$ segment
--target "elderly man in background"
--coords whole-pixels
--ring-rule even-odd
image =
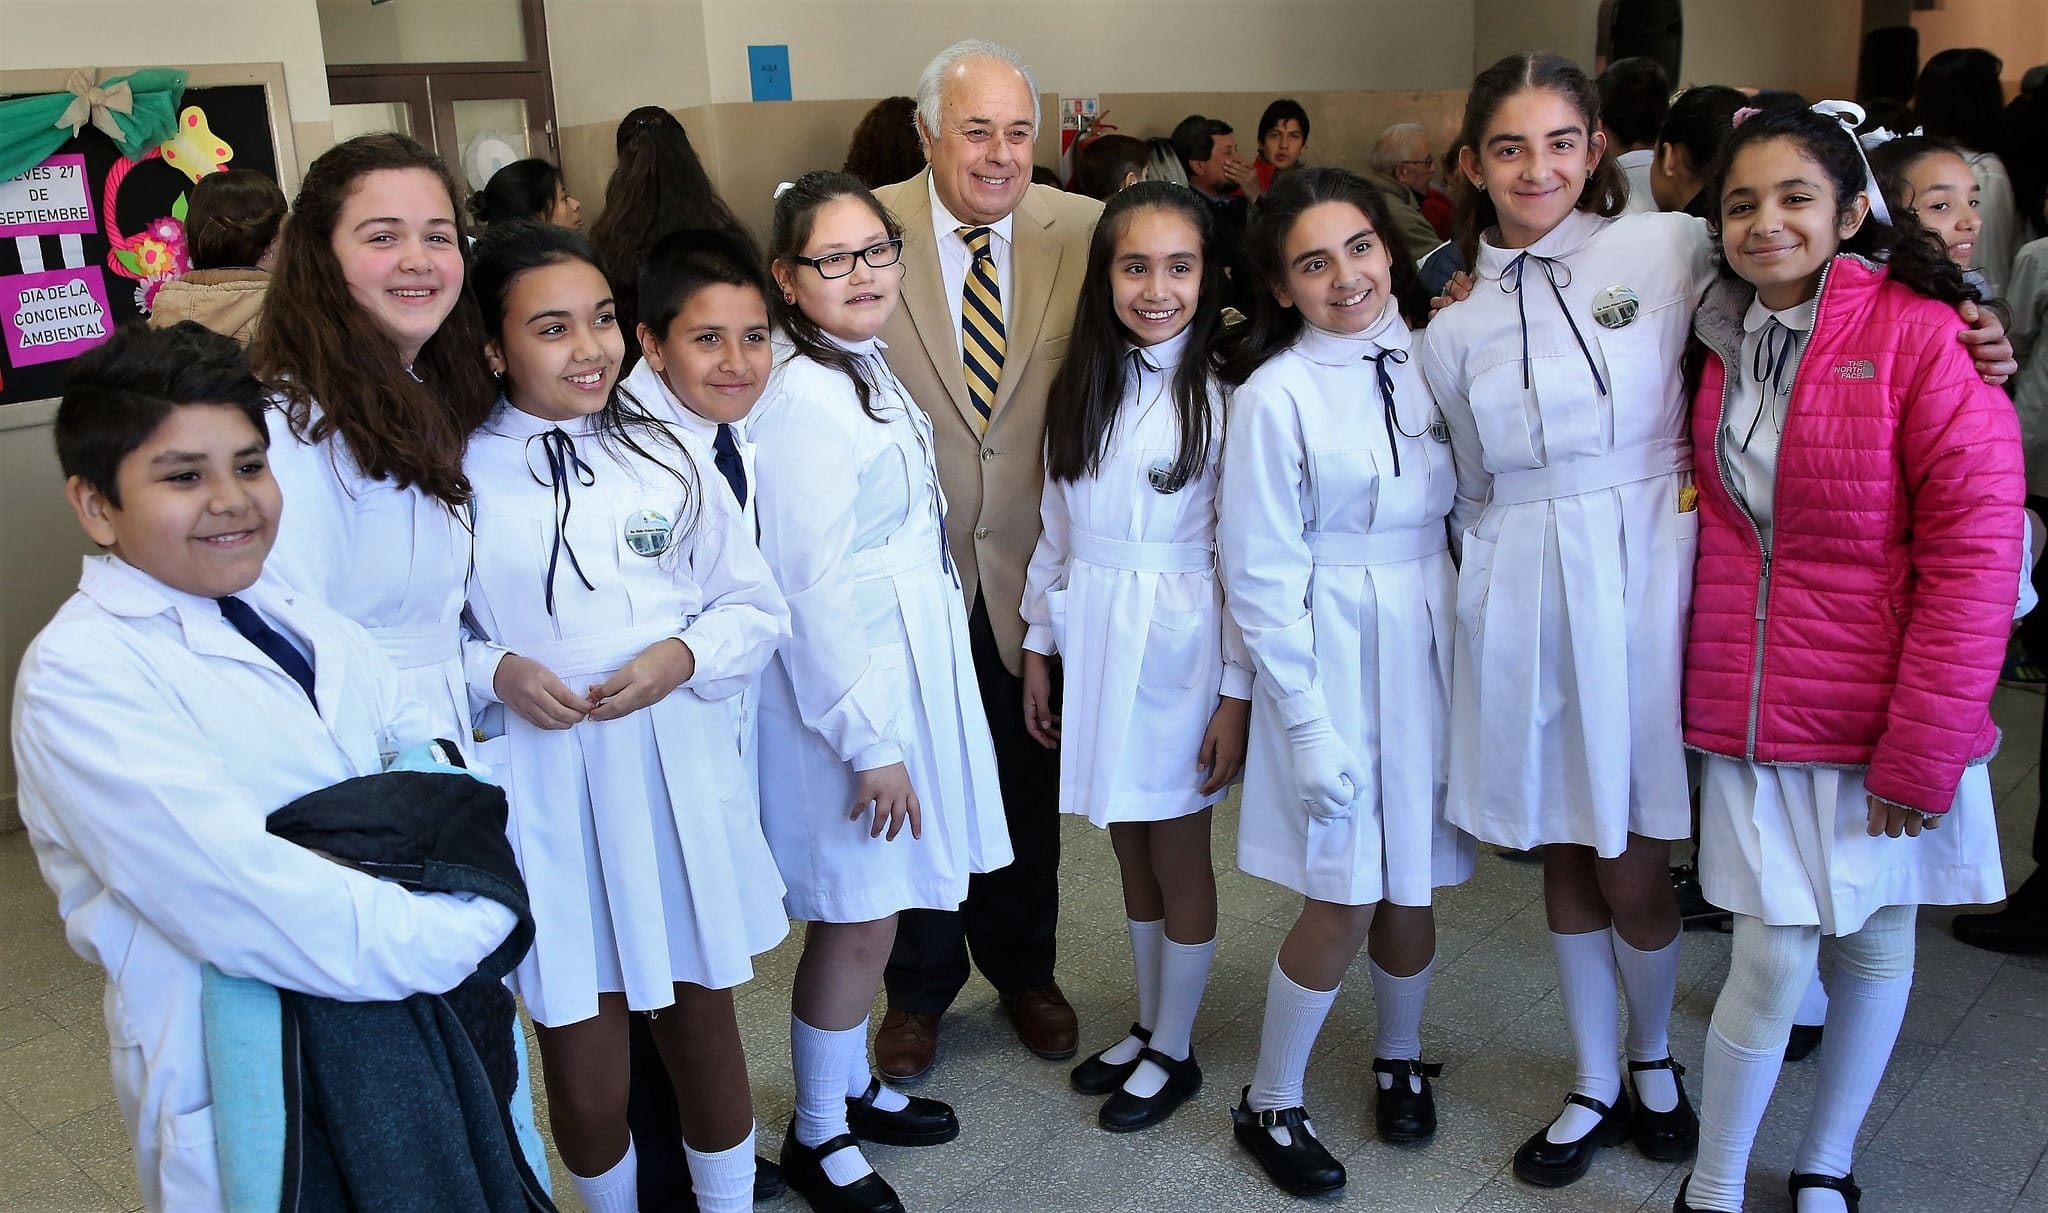
[[[1076,1051],[1077,1020],[1054,978],[1059,843],[1058,756],[1030,739],[1022,719],[1020,603],[1026,568],[1039,536],[1046,396],[1066,349],[1099,202],[1029,183],[1040,115],[1036,79],[1014,50],[973,39],[950,46],[930,62],[918,84],[916,124],[929,167],[912,179],[875,191],[904,227],[902,305],[882,330],[888,365],[933,423],[939,476],[947,503],[947,540],[969,612],[973,657],[993,740],[1015,862],[1004,869],[974,876],[960,911],[904,911],[885,979],[888,1007],[875,1047],[877,1069],[898,1080],[923,1074],[935,1058],[940,1017],[966,983],[971,958],[995,988],[1024,1046],[1041,1057],[1059,1060]]]
[[[1432,184],[1434,165],[1429,134],[1421,124],[1409,122],[1389,126],[1377,139],[1369,159],[1371,172],[1367,178],[1387,196],[1396,226],[1400,229],[1410,257],[1420,260],[1450,234],[1452,205],[1447,195]]]

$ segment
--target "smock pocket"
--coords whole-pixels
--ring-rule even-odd
[[[1464,537],[1458,572],[1456,612],[1459,629],[1468,637],[1475,640],[1481,635],[1484,614],[1489,595],[1492,565],[1496,546],[1494,542],[1480,539],[1474,530],[1468,529]]]
[[[1147,688],[1167,690],[1186,690],[1194,685],[1197,677],[1208,664],[1204,650],[1213,638],[1208,634],[1214,629],[1203,626],[1209,619],[1209,613],[1201,609],[1180,609],[1155,601],[1145,641],[1145,648],[1139,675],[1139,684]]]
[[[221,1184],[213,1108],[209,1103],[193,1111],[164,1117],[158,1144],[160,1151],[158,1159],[159,1195],[166,1208],[176,1208],[200,1194],[219,1192]]]

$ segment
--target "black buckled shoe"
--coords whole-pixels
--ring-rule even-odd
[[[1250,1153],[1274,1185],[1295,1196],[1310,1197],[1325,1195],[1343,1188],[1347,1179],[1344,1167],[1325,1149],[1306,1125],[1307,1113],[1302,1106],[1260,1112],[1248,1108],[1248,1086],[1232,1114],[1233,1135],[1240,1147]],[[1268,1131],[1271,1127],[1287,1128],[1291,1143],[1282,1146]]]
[[[1110,1063],[1103,1060],[1106,1049],[1095,1053],[1073,1068],[1070,1074],[1070,1087],[1080,1094],[1094,1096],[1105,1095],[1119,1088],[1136,1068],[1138,1059],[1135,1055],[1131,1061],[1122,1064]],[[1151,1032],[1133,1022],[1127,1036],[1138,1040],[1142,1046],[1150,1044]]]
[[[753,1195],[755,1203],[764,1203],[780,1196],[786,1191],[788,1186],[783,1173],[777,1163],[765,1157],[757,1156]]]
[[[1200,1089],[1203,1079],[1202,1072],[1191,1052],[1185,1060],[1176,1060],[1147,1046],[1139,1053],[1139,1062],[1150,1061],[1166,1072],[1166,1082],[1152,1096],[1140,1097],[1120,1088],[1110,1095],[1099,1111],[1098,1122],[1103,1130],[1118,1133],[1133,1132],[1151,1127],[1163,1121],[1177,1108]]]
[[[881,1110],[874,1102],[883,1087],[879,1078],[873,1078],[862,1096],[846,1100],[849,1129],[855,1137],[875,1143],[906,1147],[932,1146],[950,1142],[958,1136],[960,1127],[954,1110],[944,1102],[916,1096],[904,1096],[909,1101],[905,1108],[893,1111]]]
[[[1799,1192],[1811,1188],[1821,1188],[1833,1190],[1842,1195],[1848,1213],[1860,1213],[1861,1188],[1853,1181],[1853,1176],[1839,1177],[1814,1173],[1793,1172],[1788,1178],[1788,1191],[1796,1204]]]
[[[818,1213],[906,1213],[894,1188],[877,1173],[871,1173],[846,1186],[835,1185],[821,1167],[824,1158],[842,1149],[858,1149],[858,1142],[849,1134],[841,1134],[815,1147],[804,1146],[795,1138],[793,1120],[781,1151],[781,1167],[788,1184]]]
[[[1674,1198],[1673,1213],[1703,1213],[1689,1204],[1687,1197],[1691,1175],[1688,1175],[1681,1184]]]
[[[1696,1152],[1699,1126],[1697,1116],[1682,1081],[1686,1069],[1670,1057],[1648,1062],[1628,1061],[1630,1075],[1657,1069],[1670,1069],[1677,1092],[1677,1103],[1670,1111],[1654,1112],[1643,1105],[1638,1090],[1631,1120],[1631,1135],[1637,1150],[1647,1158],[1657,1161],[1674,1162],[1691,1156]]]
[[[1374,1072],[1392,1077],[1392,1086],[1377,1089],[1375,1116],[1377,1133],[1381,1140],[1394,1144],[1412,1144],[1429,1140],[1437,1130],[1437,1117],[1430,1080],[1441,1075],[1442,1065],[1418,1060],[1374,1058],[1372,1065]],[[1417,1080],[1420,1090],[1415,1090],[1409,1081],[1411,1077]]]
[[[1575,1091],[1566,1095],[1566,1103],[1579,1105],[1600,1114],[1600,1119],[1593,1128],[1580,1138],[1559,1144],[1547,1138],[1548,1124],[1525,1142],[1514,1155],[1513,1171],[1517,1178],[1534,1185],[1545,1187],[1561,1187],[1575,1182],[1585,1174],[1598,1150],[1629,1140],[1631,1130],[1631,1107],[1627,1089],[1622,1088],[1611,1106]]]

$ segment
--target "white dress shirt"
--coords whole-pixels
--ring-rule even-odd
[[[954,327],[957,332],[962,326],[963,290],[972,258],[964,237],[956,233],[959,227],[980,226],[956,218],[944,205],[933,184],[928,182],[934,235],[943,279],[954,318]],[[1006,333],[1009,325],[1013,284],[1012,215],[1007,215],[989,226],[992,232],[991,251],[995,263]]]

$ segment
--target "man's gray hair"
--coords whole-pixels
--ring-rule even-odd
[[[957,65],[968,60],[988,60],[1002,63],[1014,69],[1023,77],[1031,96],[1035,115],[1039,96],[1034,74],[1019,54],[1007,46],[985,39],[964,39],[942,50],[925,68],[918,81],[914,121],[921,139],[927,136],[935,138],[940,134],[941,96],[945,76]]]
[[[1409,122],[1391,125],[1383,131],[1370,153],[1369,164],[1375,173],[1392,176],[1404,160],[1418,158],[1403,154],[1412,147],[1429,147],[1428,129],[1418,123]]]

